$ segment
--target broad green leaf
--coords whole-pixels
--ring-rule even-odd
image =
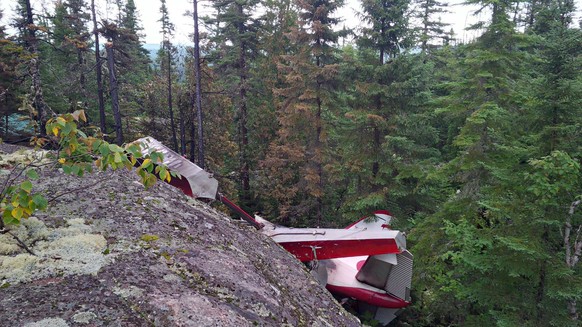
[[[39,177],[38,173],[33,169],[29,169],[28,171],[27,169],[26,175],[29,179],[34,180],[38,179]]]
[[[34,196],[33,194],[32,200],[37,206],[40,209],[45,209],[48,204],[47,200],[41,195],[39,194],[35,194]]]
[[[27,192],[29,194],[32,189],[32,183],[28,180],[21,183],[21,189]]]
[[[64,173],[66,174],[70,174],[71,172],[71,166],[65,165],[62,168]]]
[[[109,148],[105,142],[102,142],[99,147],[99,151],[102,156],[105,156],[109,154],[110,153],[110,149]]]

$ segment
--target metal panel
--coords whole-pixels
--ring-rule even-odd
[[[399,298],[410,301],[410,291],[412,275],[413,257],[411,253],[406,250],[397,255],[398,264],[392,267],[389,277],[384,288],[387,292]]]
[[[378,288],[383,289],[386,284],[391,271],[392,267],[397,264],[397,254],[385,254],[383,255],[376,255],[368,257],[368,258],[357,274],[356,279],[361,282],[371,285]]]
[[[151,137],[147,137],[136,140],[135,142],[140,143],[144,153],[150,153],[153,151],[161,152],[164,156],[163,162],[170,170],[178,173],[187,180],[191,188],[192,194],[195,198],[204,198],[215,199],[216,197],[218,186],[218,181],[210,174],[164,145],[162,143]]]

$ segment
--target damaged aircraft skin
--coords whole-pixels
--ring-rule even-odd
[[[391,213],[385,210],[375,211],[371,216],[362,218],[344,229],[308,228],[291,228],[276,225],[258,216],[252,217],[223,195],[218,192],[218,181],[210,174],[151,137],[145,137],[134,142],[141,144],[145,153],[156,151],[164,155],[163,163],[172,171],[180,174],[182,178],[172,178],[170,184],[182,190],[186,195],[196,198],[218,200],[234,211],[260,232],[270,237],[284,248],[310,267],[317,280],[323,285],[343,303],[351,303],[351,308],[362,314],[368,312],[372,314],[374,319],[386,325],[395,318],[398,311],[410,305],[410,291],[412,275],[413,256],[406,248],[406,239],[402,232],[390,229]]]

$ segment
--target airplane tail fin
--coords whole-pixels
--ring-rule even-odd
[[[373,216],[369,216],[363,217],[357,221],[346,227],[346,229],[359,229],[376,230],[380,230],[391,229],[390,223],[393,217],[389,211],[385,210],[378,210],[373,213]]]

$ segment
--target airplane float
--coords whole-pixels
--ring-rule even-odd
[[[406,248],[406,238],[400,231],[392,230],[390,226],[391,214],[385,210],[375,211],[371,217],[364,217],[344,229],[308,228],[290,228],[276,225],[258,216],[252,217],[218,191],[218,181],[210,174],[153,138],[145,137],[134,142],[140,143],[144,153],[159,152],[164,155],[163,163],[172,171],[179,174],[182,178],[171,178],[170,184],[182,190],[186,195],[196,198],[219,200],[260,232],[267,235],[302,262],[309,264],[315,277],[342,303],[351,303],[351,308],[361,314],[368,313],[380,323],[386,324],[395,318],[398,311],[410,304],[410,296],[413,256]]]

